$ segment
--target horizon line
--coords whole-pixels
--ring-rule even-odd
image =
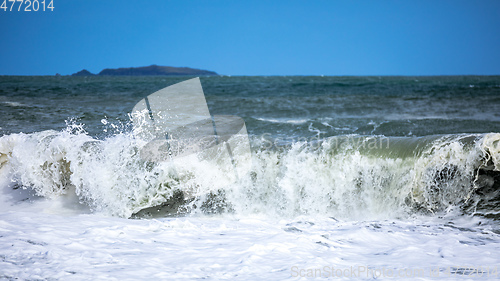
[[[234,75],[230,74],[202,75],[102,75],[96,74],[85,76],[74,76],[71,74],[61,74],[58,73],[54,74],[0,74],[0,77],[91,77],[95,76],[102,77],[217,77],[215,76],[224,77],[436,77],[469,76],[500,76],[500,74],[363,74],[359,75],[349,74],[336,74],[332,75],[314,74],[281,74],[259,75],[252,75],[238,74]]]

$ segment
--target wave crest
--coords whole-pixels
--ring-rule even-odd
[[[500,146],[500,134],[430,136],[418,138],[394,138],[356,135],[330,138],[316,142],[297,142],[284,147],[266,147],[266,139],[253,138],[252,168],[248,174],[240,176],[237,182],[229,182],[220,176],[209,162],[200,160],[194,155],[185,159],[182,165],[172,168],[168,161],[158,163],[145,160],[138,155],[142,144],[130,134],[117,134],[100,141],[80,132],[68,132],[44,131],[39,133],[6,135],[0,138],[0,174],[8,179],[2,188],[22,187],[50,199],[74,192],[80,202],[89,206],[93,211],[123,217],[165,215],[184,213],[229,211],[239,213],[262,213],[274,216],[294,216],[300,214],[314,214],[356,219],[398,217],[420,213],[429,215],[457,211],[462,214],[474,214],[499,218]]]

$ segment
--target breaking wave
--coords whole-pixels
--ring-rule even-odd
[[[402,217],[418,214],[434,216],[451,213],[483,216],[496,219],[500,218],[500,134],[475,134],[441,135],[422,137],[393,137],[350,135],[311,141],[302,141],[285,144],[275,144],[264,136],[252,136],[252,166],[248,174],[240,175],[236,181],[229,181],[215,172],[212,164],[193,155],[185,158],[174,167],[169,161],[153,162],[140,157],[140,150],[143,144],[130,133],[118,133],[101,140],[91,137],[82,130],[67,129],[63,131],[45,131],[28,134],[13,134],[0,137],[0,188],[10,193],[23,189],[50,200],[70,195],[76,198],[75,204],[82,204],[94,212],[123,217],[169,216],[183,214],[230,212],[243,214],[256,213],[287,217],[303,214],[312,214],[355,219]]]

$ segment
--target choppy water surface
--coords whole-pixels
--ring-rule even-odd
[[[451,279],[464,278],[495,280],[500,259],[500,77],[201,77],[210,113],[214,115],[237,115],[245,120],[251,143],[251,170],[233,183],[216,176],[209,164],[194,157],[184,159],[174,168],[167,162],[150,162],[140,157],[141,142],[133,135],[129,113],[139,100],[159,89],[187,79],[180,77],[0,77],[0,189],[0,276],[5,279],[140,279],[149,278],[180,279],[289,279],[321,277],[337,277],[367,280],[375,278]]]

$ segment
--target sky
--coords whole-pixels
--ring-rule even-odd
[[[22,10],[17,12],[20,2],[16,2],[13,11],[8,11],[12,2],[7,1],[7,12],[0,8],[0,75],[68,75],[84,69],[97,73],[105,68],[136,67],[154,64],[180,67],[184,66],[215,71],[224,75],[500,75],[500,0],[415,0],[411,1],[367,0],[236,1],[189,0],[181,1],[142,1],[132,0],[110,1],[80,0],[53,0],[54,10],[24,12],[27,3],[23,3]]]

